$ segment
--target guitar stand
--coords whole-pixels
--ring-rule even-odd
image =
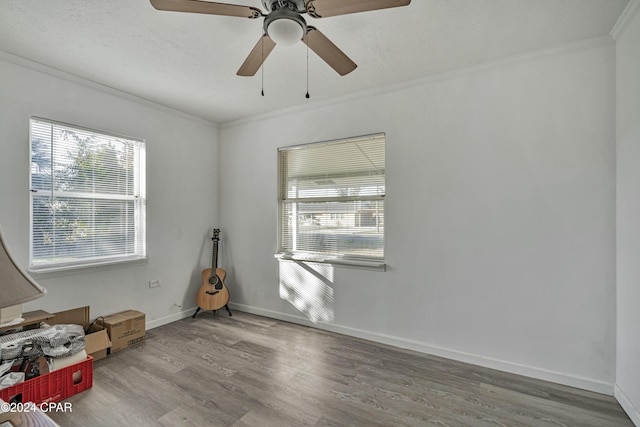
[[[224,307],[226,309],[230,317],[231,316],[232,316],[231,310],[230,309],[226,303]],[[196,311],[193,315],[192,318],[195,318],[197,314],[198,314],[201,309],[199,306]],[[215,315],[217,311],[218,310],[212,310],[213,314]]]

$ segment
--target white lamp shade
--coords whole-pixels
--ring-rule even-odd
[[[267,31],[269,36],[277,45],[290,46],[300,41],[304,33],[303,29],[299,23],[293,20],[285,18],[275,20],[269,24]]]
[[[4,243],[0,229],[0,308],[8,307],[24,303],[33,300],[42,296],[46,293],[46,289],[42,288],[17,266],[11,257]]]

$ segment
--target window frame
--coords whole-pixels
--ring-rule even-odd
[[[147,262],[146,202],[146,140],[104,131],[31,115],[29,119],[29,217],[29,264],[28,271],[32,273],[45,273],[137,262]],[[88,133],[92,136],[125,141],[132,146],[134,157],[132,161],[134,173],[133,183],[134,187],[133,194],[114,194],[106,192],[76,191],[62,191],[54,188],[55,179],[52,180],[50,189],[34,189],[34,166],[33,162],[34,122],[44,123],[84,133]],[[36,216],[34,199],[44,196],[53,200],[57,197],[75,200],[89,200],[97,203],[108,201],[133,202],[134,210],[133,216],[134,220],[133,251],[129,253],[122,252],[114,255],[103,255],[62,261],[62,257],[54,257],[46,262],[38,262],[35,257],[35,249],[34,220]],[[46,141],[51,144],[51,168],[55,162],[53,153],[55,140]]]
[[[386,165],[383,169],[384,189],[384,194],[357,196],[307,197],[287,197],[288,183],[287,176],[288,166],[283,165],[284,159],[284,153],[294,150],[302,150],[316,146],[325,146],[344,143],[355,143],[359,141],[376,138],[382,138],[383,142],[385,163],[386,163],[386,136],[384,132],[372,134],[282,147],[277,149],[278,219],[278,235],[276,259],[318,263],[324,263],[340,267],[348,267],[381,271],[386,271],[385,255],[386,243],[385,217],[386,205],[385,201],[386,191]],[[286,234],[284,222],[285,212],[288,204],[333,202],[358,202],[369,201],[380,202],[382,206],[382,256],[358,255],[349,254],[344,251],[334,254],[301,250],[290,250],[285,247]]]

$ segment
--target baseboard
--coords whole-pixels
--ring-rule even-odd
[[[620,405],[624,410],[635,425],[636,426],[640,427],[640,410],[632,402],[618,384],[615,385],[614,395]]]
[[[193,315],[196,309],[194,306],[193,308],[169,315],[162,318],[147,322],[146,325],[147,330],[151,329],[170,323],[189,317]]]
[[[315,324],[304,317],[264,309],[236,303],[230,303],[230,308],[240,311],[312,327],[385,344],[472,364],[565,385],[612,396],[614,392],[614,384],[574,375],[562,373],[536,367],[459,351],[415,341],[334,324]]]

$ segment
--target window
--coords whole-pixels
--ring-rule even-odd
[[[384,207],[385,185],[385,134],[378,134],[342,140],[283,148],[279,149],[279,206],[280,212],[279,257],[341,264],[384,267]]]
[[[143,141],[98,132],[44,119],[32,117],[30,121],[31,156],[30,181],[31,194],[30,269],[36,271],[75,267],[146,258],[145,235],[145,146]]]

